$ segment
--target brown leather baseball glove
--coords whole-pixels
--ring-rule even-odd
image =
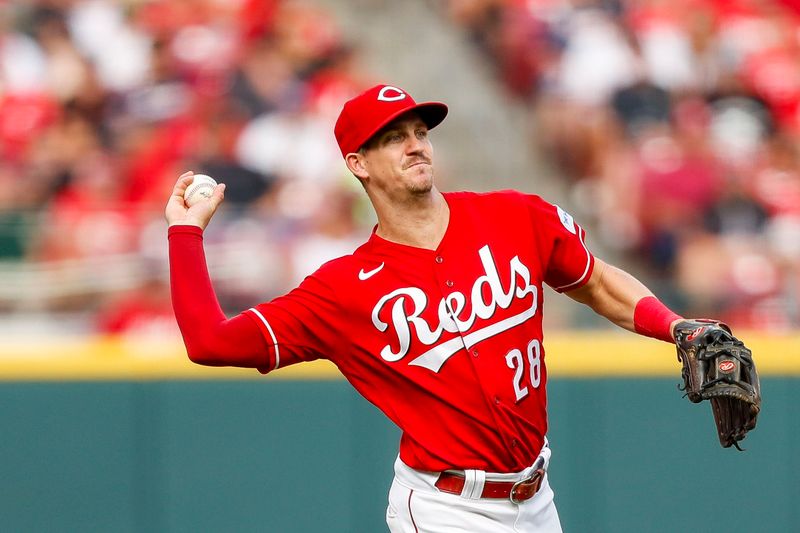
[[[734,446],[741,451],[738,442],[745,438],[747,432],[755,427],[761,404],[760,383],[751,352],[740,340],[733,336],[730,328],[724,323],[712,320],[684,320],[676,325],[673,333],[676,341],[678,360],[683,364],[682,375],[686,394],[691,402],[698,403],[704,400],[710,400],[721,445],[726,448]]]

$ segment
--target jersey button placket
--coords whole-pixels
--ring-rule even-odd
[[[448,289],[454,288],[454,282],[450,279],[445,279],[443,285],[448,288],[446,289],[442,288],[442,295],[445,299],[445,306],[448,313],[455,322],[455,314],[452,309],[451,304],[447,299],[449,293]],[[446,270],[438,270],[436,276],[439,282],[441,283],[442,278],[447,275]],[[435,263],[438,265],[443,265],[444,259],[441,255],[437,254],[434,258]],[[459,331],[459,335],[463,333]]]
[[[441,270],[437,270],[437,277],[440,281],[444,278],[444,284],[447,289],[452,289],[455,285],[454,280],[448,279],[448,273],[446,268]],[[471,348],[465,344],[464,345],[467,354],[471,355],[472,365],[477,370],[479,352],[477,348]],[[497,396],[493,396],[485,389],[484,384],[479,381],[480,386],[483,390],[485,397],[491,402],[493,397],[495,404],[500,404],[500,400]],[[448,313],[455,322],[456,319],[455,314],[448,300],[445,305]],[[436,265],[443,265],[444,259],[442,255],[437,254],[434,258]],[[461,330],[461,328],[456,321],[456,326],[463,341],[466,332]],[[446,297],[447,290],[443,289],[442,295]]]

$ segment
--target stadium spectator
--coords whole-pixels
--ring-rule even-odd
[[[666,282],[667,298],[687,314],[721,316],[740,326],[798,327],[799,318],[800,238],[800,208],[797,145],[800,135],[800,41],[800,2],[755,2],[744,0],[531,0],[448,0],[447,12],[498,66],[497,77],[511,93],[529,106],[537,127],[537,140],[564,172],[586,217],[593,219],[608,246],[648,260],[652,275]],[[503,67],[517,64],[525,81],[508,77]],[[534,68],[522,68],[520,58],[537,58]],[[515,46],[496,45],[511,40]]]
[[[329,133],[342,101],[371,83],[358,63],[358,54],[327,12],[308,0],[184,1],[43,0],[0,5],[0,259],[38,262],[47,269],[110,256],[160,259],[150,236],[159,224],[163,192],[186,167],[212,175],[228,184],[225,223],[207,238],[224,248],[218,268],[222,302],[238,308],[263,295],[278,294],[296,278],[295,271],[343,250],[356,235],[370,228],[350,199],[350,186]],[[667,300],[683,314],[720,316],[742,326],[766,323],[788,328],[800,326],[800,63],[800,3],[795,1],[687,0],[442,0],[443,9],[496,69],[497,80],[530,109],[538,145],[551,157],[569,183],[583,219],[597,226],[593,235],[648,270]],[[134,281],[110,268],[100,274],[109,290],[92,303],[97,308],[147,280]],[[244,247],[236,234],[267,227],[276,238],[264,248],[271,262]],[[42,298],[34,307],[70,305]]]

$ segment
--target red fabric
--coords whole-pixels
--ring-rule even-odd
[[[230,319],[226,318],[218,302],[210,280],[204,254],[202,231],[199,227],[188,225],[180,225],[169,227],[169,245],[170,279],[173,309],[190,359],[196,363],[211,366],[231,366],[257,368],[263,372],[267,371],[265,354],[267,347],[258,327],[249,314],[241,314]]]
[[[331,360],[361,395],[381,409],[403,431],[399,457],[410,467],[431,471],[471,468],[497,472],[516,472],[532,464],[541,450],[547,429],[545,352],[542,342],[543,282],[565,291],[580,287],[590,278],[594,261],[584,244],[584,232],[569,215],[536,196],[513,192],[444,194],[451,211],[447,232],[435,251],[390,242],[376,235],[352,254],[327,263],[289,294],[247,311],[256,317],[269,347],[270,366],[281,367],[322,357]]]
[[[800,15],[800,0],[779,0],[780,3],[792,10],[799,15]]]
[[[376,85],[345,103],[335,125],[334,133],[343,156],[356,151],[383,127],[402,114],[413,110],[417,112],[430,129],[443,121],[449,110],[445,104],[437,102],[428,102],[417,104],[411,95],[400,89],[389,85]]]
[[[649,296],[639,300],[635,308],[634,315],[634,324],[636,332],[643,335],[665,341],[665,342],[674,343],[674,339],[671,334],[670,327],[673,321],[683,318],[668,308],[659,300],[653,296]]]
[[[58,104],[51,95],[40,93],[7,93],[0,98],[0,154],[4,159],[17,160],[24,158],[26,150],[31,143],[49,126],[58,120],[62,111]]]
[[[316,73],[308,82],[308,88],[306,98],[308,111],[318,115],[336,117],[341,109],[341,102],[351,98],[363,90],[363,84],[359,78],[348,71],[346,67],[334,65],[334,68],[322,70]]]
[[[104,158],[86,159],[87,164],[73,174],[72,182],[58,193],[51,203],[47,229],[37,251],[40,260],[55,260],[82,257],[92,257],[135,252],[139,246],[141,227],[141,216],[132,206],[120,201],[124,181],[119,178],[111,161]]]
[[[163,190],[170,190],[174,182],[174,177],[178,172],[178,162],[192,152],[197,150],[202,138],[202,125],[196,117],[183,116],[172,120],[157,127],[129,153],[128,161],[127,198],[132,202],[156,206],[163,203]]]
[[[97,329],[101,332],[109,334],[139,336],[161,335],[160,336],[174,335],[178,332],[173,310],[171,308],[168,294],[162,286],[154,284],[150,284],[140,291],[120,300],[112,302],[97,318]]]
[[[275,0],[245,0],[239,4],[241,6],[238,13],[238,21],[239,31],[242,41],[249,43],[261,38],[270,33],[273,28],[278,2]]]
[[[780,126],[790,129],[797,123],[797,105],[800,100],[800,68],[797,64],[797,50],[792,47],[784,45],[762,50],[748,54],[742,66],[742,74],[746,83],[755,93],[763,98],[769,105],[773,114]]]

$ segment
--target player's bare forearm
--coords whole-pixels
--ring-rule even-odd
[[[592,275],[587,283],[578,289],[566,292],[571,298],[592,308],[595,312],[621,327],[630,331],[636,331],[634,324],[634,312],[637,304],[641,299],[652,295],[651,291],[637,279],[625,271],[595,258],[595,265]]]

